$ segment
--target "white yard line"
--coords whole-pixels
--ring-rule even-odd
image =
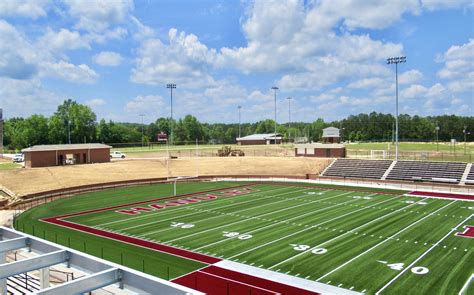
[[[346,216],[357,212],[368,208],[373,207],[381,203],[391,200],[395,199],[394,198],[390,198],[390,199],[377,203],[373,205],[344,214],[323,222],[304,229],[298,231],[288,235],[279,238],[266,243],[247,250],[239,253],[228,258],[226,259],[232,259],[246,253],[255,251],[256,250],[266,246],[270,245],[279,241],[290,237],[301,233],[317,227],[329,222],[333,221]],[[410,205],[402,208],[400,209],[404,209],[412,205]],[[351,231],[344,233],[346,234],[350,232],[352,232]],[[397,198],[399,197],[401,196],[397,196]],[[395,212],[394,210],[392,213]]]
[[[467,222],[470,218],[474,216],[474,214],[465,219],[460,223],[453,228],[444,236],[434,244],[427,250],[416,259],[409,265],[406,267],[400,272],[391,280],[381,288],[374,294],[378,295],[379,294],[388,287],[406,272],[412,268],[415,264],[429,253],[442,242],[462,225]]]
[[[465,292],[468,288],[471,282],[474,281],[474,272],[468,279],[459,292],[458,295],[463,295],[467,294]]]
[[[202,219],[193,223],[195,224],[213,219],[223,217],[221,216],[226,215],[235,214],[235,213],[262,207],[268,206],[270,204],[266,203],[261,205],[249,208],[246,208],[228,213],[223,213],[216,216],[214,216]],[[145,233],[141,233],[140,236],[146,236],[170,230],[175,228],[169,227],[171,228],[166,228],[158,230]],[[302,195],[304,196],[300,196],[286,199],[271,203],[272,204],[274,204],[291,200],[293,200],[304,197],[307,195]],[[265,197],[267,198],[279,196],[287,194],[293,194],[297,192],[293,191],[292,192],[288,192],[276,195]],[[202,210],[203,212],[207,212],[216,213],[211,210]],[[258,217],[265,216],[263,215],[259,215]],[[296,191],[299,192],[304,190],[299,190],[301,191]],[[257,217],[252,217],[255,218]],[[242,221],[237,221],[240,222]]]
[[[421,218],[407,226],[402,229],[389,237],[380,242],[363,252],[352,258],[324,275],[317,279],[317,281],[319,281],[324,278],[350,263],[360,257],[368,253],[383,244],[392,239],[396,236],[404,232],[412,227],[428,218],[456,202],[458,201],[456,200],[455,200],[440,208]]]
[[[145,214],[147,215],[134,216],[134,217],[123,219],[125,218],[121,218],[118,220],[113,221],[100,224],[96,225],[98,226],[102,226],[107,225],[124,222],[128,222],[132,220],[141,219],[152,217],[156,217],[154,215],[150,214]],[[262,194],[263,192],[259,190],[259,191],[254,192],[237,196],[236,196],[231,199],[236,199],[236,198],[249,196],[255,194]],[[198,203],[191,203],[190,205],[194,207],[198,207],[204,205],[209,205],[209,203],[207,202],[200,202]],[[277,191],[285,189],[287,189],[290,187],[282,187],[284,188],[279,188],[266,191],[265,192]],[[166,211],[166,212],[177,211],[172,208],[171,208]],[[190,197],[197,196],[201,194],[199,193],[194,194],[196,195],[188,196]],[[160,203],[160,200],[155,201]],[[125,203],[124,207],[128,206]],[[178,206],[173,208],[178,209]],[[156,211],[156,213],[160,212],[161,211]],[[154,201],[150,201],[151,204]]]
[[[244,222],[258,218],[276,213],[282,211],[294,208],[294,207],[298,207],[305,204],[304,202],[304,204],[300,204],[293,206],[288,207],[278,210],[255,216],[231,223],[227,223],[223,225],[205,230],[188,235],[180,237],[164,242],[165,243],[169,243],[178,240],[186,238],[200,234],[218,229],[224,227]],[[352,193],[354,192],[349,192],[341,194],[341,196],[347,194]],[[276,202],[271,205],[278,203]],[[256,208],[255,206],[251,209]]]
[[[266,229],[266,228],[276,226],[282,223],[286,223],[292,220],[296,219],[312,214],[322,211],[325,211],[329,209],[334,207],[343,205],[347,203],[356,201],[355,199],[351,199],[351,200],[320,209],[315,211],[308,212],[304,214],[296,216],[285,220],[275,222],[277,223],[272,223],[262,227],[243,233],[239,236],[226,238],[222,240],[211,243],[195,249],[193,251],[199,250],[232,239],[238,238],[240,236],[257,232]],[[304,206],[317,202],[319,202],[319,200],[315,200],[307,203],[304,203],[300,205],[295,207]],[[332,198],[339,197],[338,195],[325,199],[327,200]],[[287,209],[289,208],[284,208]]]
[[[188,214],[182,215],[176,216],[178,215],[173,215],[172,217],[165,219],[155,220],[151,222],[143,223],[133,226],[122,228],[118,229],[122,231],[123,231],[139,227],[143,227],[152,224],[163,222],[163,221],[176,220],[180,218],[186,217],[202,213],[203,212],[194,212]],[[213,211],[223,209],[229,207],[236,206],[252,202],[255,202],[255,199],[245,201],[236,203],[234,203],[218,207],[212,209]],[[188,206],[184,207],[174,207],[177,209],[185,209],[194,210],[196,206]],[[260,200],[275,197],[275,195],[270,195],[272,196],[262,196]],[[289,201],[292,198],[288,198]],[[206,210],[201,210],[204,211],[208,211]],[[175,211],[177,210],[173,210],[173,212]],[[169,210],[167,213],[170,212]],[[155,217],[157,216],[152,216]],[[128,221],[130,220],[125,220]]]

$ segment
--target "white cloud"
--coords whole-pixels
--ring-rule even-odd
[[[47,76],[54,77],[67,81],[75,83],[82,83],[89,84],[95,82],[99,75],[92,69],[88,66],[84,64],[76,65],[63,61],[57,62],[48,62],[42,63],[43,70],[42,74]]]
[[[119,53],[107,51],[103,51],[96,55],[95,55],[93,59],[95,63],[104,66],[117,66],[121,64],[123,60],[122,56]]]
[[[376,77],[374,78],[367,78],[363,79],[353,82],[348,85],[349,88],[362,89],[381,88],[382,88],[386,87],[387,83],[386,79]]]
[[[4,111],[4,116],[9,118],[17,116],[25,117],[35,113],[49,115],[54,112],[58,104],[64,99],[57,94],[45,89],[38,78],[27,80],[18,80],[6,78],[0,78],[0,104]]]
[[[468,42],[462,45],[453,45],[443,54],[437,60],[444,63],[443,67],[437,74],[439,78],[449,80],[448,87],[451,91],[458,92],[471,92],[471,100],[472,98],[472,93],[474,89],[474,39],[470,39]]]
[[[19,16],[23,17],[27,17],[35,19],[39,17],[43,17],[47,15],[46,11],[51,2],[50,0],[2,0],[0,3],[0,16],[8,17]]]
[[[137,96],[128,102],[125,107],[125,110],[130,113],[136,113],[137,115],[142,114],[152,114],[154,117],[159,112],[163,113],[163,108],[165,104],[163,97],[156,95],[147,95],[145,96]]]
[[[126,21],[134,7],[132,0],[120,0],[98,1],[92,3],[88,1],[76,0],[66,0],[66,3],[69,7],[69,13],[73,18],[77,19],[76,28],[94,32],[101,32],[114,25],[120,24]]]
[[[87,101],[86,100],[85,104],[91,107],[97,107],[102,106],[106,104],[106,101],[103,99],[92,99]]]
[[[409,84],[418,83],[422,80],[423,76],[423,75],[420,71],[416,70],[410,70],[400,74],[398,80],[399,78],[399,84]]]
[[[57,33],[50,28],[48,28],[45,34],[40,38],[39,42],[42,47],[54,51],[59,51],[83,48],[90,49],[90,45],[88,41],[80,35],[80,33],[76,31],[70,31],[67,29],[62,28]]]
[[[158,39],[149,39],[145,41],[138,50],[138,56],[136,60],[136,66],[132,71],[132,81],[138,83],[154,85],[164,85],[171,82],[175,83],[182,87],[208,87],[216,84],[215,80],[208,74],[210,68],[215,58],[215,49],[209,49],[203,44],[198,39],[195,35],[191,34],[187,35],[184,32],[178,33],[176,29],[170,29],[168,34],[169,44],[164,44]]]
[[[434,10],[439,9],[467,7],[473,7],[474,3],[470,0],[422,0],[422,6],[427,9],[430,10]]]
[[[0,77],[6,77],[16,79],[28,79],[34,76],[38,71],[38,64],[37,66],[38,56],[34,48],[28,41],[24,35],[19,32],[11,25],[5,21],[0,20]]]
[[[400,97],[405,99],[409,99],[418,98],[418,99],[431,98],[435,97],[438,98],[443,98],[445,94],[446,90],[446,88],[442,85],[439,83],[437,83],[428,88],[422,85],[416,84],[414,84],[404,89],[400,92]]]

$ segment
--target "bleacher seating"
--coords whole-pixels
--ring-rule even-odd
[[[449,162],[433,162],[411,161],[398,161],[388,175],[386,179],[391,180],[427,181],[431,182],[450,183],[459,183],[466,168],[467,163]]]
[[[466,179],[465,184],[472,185],[474,185],[474,165],[472,165],[470,170],[468,174]]]
[[[345,177],[350,178],[366,178],[379,179],[383,176],[385,172],[390,166],[392,162],[391,160],[368,160],[346,159],[338,159],[324,172],[323,176]]]

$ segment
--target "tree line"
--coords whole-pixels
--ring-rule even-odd
[[[116,122],[101,120],[97,123],[97,117],[90,107],[78,103],[72,100],[66,100],[58,107],[56,112],[50,117],[35,115],[25,118],[12,118],[4,121],[4,145],[11,150],[18,150],[29,146],[43,144],[83,143],[98,142],[112,144],[148,144],[156,141],[156,135],[161,132],[168,134],[173,129],[173,143],[178,144],[194,144],[197,140],[201,143],[226,144],[235,143],[239,133],[239,124],[235,123],[226,124],[222,123],[202,123],[195,116],[187,115],[181,119],[171,121],[170,118],[159,118],[154,122],[147,124]],[[342,140],[359,141],[393,141],[395,120],[391,114],[386,114],[373,112],[369,114],[352,115],[341,120],[327,122],[320,118],[311,123],[303,122],[293,122],[289,124],[277,124],[277,132],[283,135],[286,140],[305,137],[314,142],[320,141],[324,128],[331,126],[341,129]],[[469,142],[474,137],[470,134],[474,131],[474,117],[449,115],[421,117],[403,114],[399,118],[399,140],[422,141],[436,141],[436,127],[439,126],[438,137],[440,141],[448,141],[452,139],[463,141],[465,133]],[[244,136],[257,133],[274,133],[274,121],[268,119],[253,123],[241,123],[240,128],[240,135]]]

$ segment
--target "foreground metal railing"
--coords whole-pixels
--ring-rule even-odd
[[[0,227],[0,294],[7,294],[7,279],[14,276],[37,270],[41,271],[39,279],[41,288],[34,294],[77,294],[89,292],[109,286],[114,286],[121,289],[121,293],[140,294],[165,294],[175,295],[194,294],[199,295],[203,293],[137,271],[111,262],[106,261],[84,253],[59,245],[4,227]],[[86,273],[85,276],[54,286],[49,286],[49,267],[59,264],[63,264],[70,268]],[[4,263],[7,252],[16,250],[25,248],[35,255],[28,258],[8,263]]]

